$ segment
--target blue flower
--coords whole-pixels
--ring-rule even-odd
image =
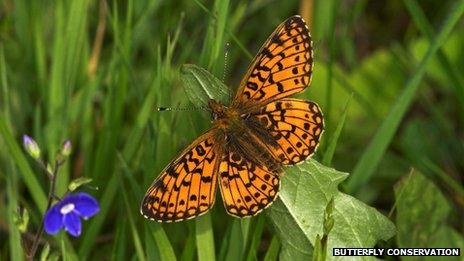
[[[86,193],[80,193],[70,194],[52,207],[46,212],[44,222],[45,231],[49,234],[57,234],[63,227],[70,234],[75,237],[78,237],[81,233],[82,229],[81,218],[85,220],[93,216],[99,212],[100,208],[98,202],[93,197]]]

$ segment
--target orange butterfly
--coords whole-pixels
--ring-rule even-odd
[[[213,100],[208,101],[213,119],[213,127],[198,138],[164,169],[148,190],[141,205],[141,214],[148,219],[169,222],[190,219],[205,213],[213,206],[218,182],[225,208],[231,216],[244,217],[256,215],[271,204],[277,196],[284,165],[294,165],[310,157],[316,149],[324,127],[321,109],[313,102],[285,97],[302,91],[310,84],[313,66],[313,53],[311,36],[303,19],[299,16],[294,16],[281,23],[264,44],[251,64],[230,106],[227,107]]]

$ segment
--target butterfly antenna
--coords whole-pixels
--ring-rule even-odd
[[[228,71],[228,61],[229,47],[229,43],[227,42],[225,47],[224,62],[224,67],[222,81],[225,83],[227,71]],[[231,91],[229,87],[228,92],[229,103],[230,102],[232,98],[231,95]]]
[[[190,111],[205,110],[209,110],[209,108],[207,107],[191,107],[181,108],[163,107],[157,107],[156,110],[160,112],[163,111]]]

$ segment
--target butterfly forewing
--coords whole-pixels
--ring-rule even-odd
[[[141,213],[147,218],[158,221],[179,221],[195,217],[208,211],[214,203],[217,181],[217,170],[220,158],[217,151],[214,135],[216,130],[212,129],[198,138],[173,161],[168,166],[154,182],[148,190],[143,200],[141,208]]]
[[[279,159],[282,164],[287,165],[292,165],[305,160],[312,155],[318,146],[320,137],[323,131],[324,125],[321,111],[317,104],[309,101],[286,98],[270,103],[263,107],[257,112],[252,114],[251,117],[255,117],[261,124],[262,127],[267,129],[277,143],[277,146],[268,145],[267,147],[270,152],[275,158]]]
[[[255,108],[304,90],[310,84],[313,65],[312,41],[307,27],[303,19],[299,16],[294,16],[289,18],[277,27],[277,28],[264,44],[254,59],[240,85],[234,100],[232,106],[237,108],[250,109]]]

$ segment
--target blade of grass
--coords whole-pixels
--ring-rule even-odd
[[[147,225],[156,244],[159,252],[160,259],[163,260],[177,260],[176,257],[175,253],[171,244],[161,224],[154,222],[147,222]]]
[[[46,49],[44,37],[43,32],[43,17],[44,11],[42,5],[36,1],[30,2],[32,11],[31,19],[34,19],[32,24],[33,28],[32,33],[33,31],[33,39],[34,47],[35,61],[37,77],[40,87],[43,93],[45,89],[47,68],[46,61]],[[42,95],[45,96],[44,92]]]
[[[333,156],[338,142],[339,137],[342,131],[346,118],[348,111],[349,106],[353,96],[353,93],[347,101],[343,110],[342,116],[338,124],[337,125],[336,129],[331,138],[332,138],[324,154],[323,159],[322,161],[323,165],[330,166],[332,161]]]
[[[6,176],[6,187],[7,203],[6,209],[7,213],[6,218],[9,227],[8,236],[10,255],[11,260],[23,260],[24,255],[21,244],[21,235],[14,221],[15,213],[19,207],[18,200],[18,183],[17,172],[12,160],[9,160],[6,167],[5,172],[1,171],[2,175],[0,177],[4,175]],[[10,115],[9,88],[7,78],[4,48],[2,44],[0,44],[0,82],[2,93],[3,103],[1,115],[4,115],[5,125],[10,123]],[[4,150],[0,151],[0,152],[5,159]],[[4,147],[4,142],[0,141],[0,146]]]
[[[214,3],[212,13],[216,15],[212,16],[209,16],[208,29],[205,38],[202,52],[200,56],[200,64],[204,66],[215,75],[219,76],[223,69],[223,63],[221,66],[217,66],[223,61],[221,53],[222,54],[225,43],[225,30],[228,16],[229,4],[229,0],[215,0]],[[202,8],[202,4],[198,1],[194,2]],[[203,6],[204,10],[208,10],[207,9]]]
[[[122,195],[126,208],[125,214],[129,222],[129,226],[132,233],[133,238],[133,242],[136,252],[138,260],[146,260],[139,234],[132,215],[133,212],[130,206],[128,198],[126,191],[122,185]],[[122,180],[120,180],[120,183],[123,184]]]
[[[451,64],[449,60],[442,49],[437,50],[437,58],[446,74],[449,78],[456,94],[455,97],[459,100],[458,104],[461,112],[461,117],[464,117],[464,81],[457,69],[457,67]],[[434,35],[434,31],[423,11],[420,6],[416,0],[403,0],[408,10],[412,17],[415,24],[421,32],[424,35],[431,41]],[[463,123],[464,119],[461,119],[461,124]]]
[[[111,259],[112,260],[122,261],[127,260],[126,257],[126,247],[128,243],[127,244],[126,228],[126,224],[127,224],[124,219],[119,219],[116,228],[116,237],[114,241],[113,249]]]
[[[242,229],[242,223],[244,220],[233,219],[232,223],[227,246],[226,245],[227,250],[225,252],[225,260],[242,260],[244,252],[246,249],[246,233],[248,229],[247,227]]]
[[[196,229],[197,256],[199,261],[212,261],[216,260],[215,255],[215,245],[212,226],[210,213],[207,213],[195,219]]]
[[[189,231],[187,240],[184,246],[184,247],[180,260],[185,261],[193,261],[195,256],[196,251],[195,232],[195,227],[194,223],[189,223],[188,225],[188,229]]]
[[[44,192],[37,178],[30,167],[26,159],[25,155],[21,151],[20,147],[15,140],[10,130],[7,126],[6,121],[3,115],[0,115],[0,133],[7,148],[10,156],[17,166],[21,175],[23,181],[31,194],[31,196],[41,213],[45,213],[46,204],[47,200]]]
[[[249,52],[245,46],[236,36],[229,28],[224,28],[224,29],[226,32],[231,38],[247,58],[251,60],[254,56]],[[211,17],[214,17],[210,10],[207,9],[205,5],[203,5],[200,1],[196,0],[193,1],[204,11]]]
[[[5,55],[3,45],[0,45],[0,81],[3,99],[3,113],[0,114],[0,134],[12,160],[18,166],[21,177],[30,192],[32,197],[40,211],[44,214],[47,200],[44,192],[41,187],[39,182],[30,167],[24,155],[21,151],[20,147],[15,140],[12,133],[10,121],[9,96],[9,89],[7,77],[7,71],[5,59]]]
[[[139,260],[146,260],[146,259],[139,233],[135,224],[134,218],[132,213],[137,213],[129,203],[129,195],[125,192],[129,190],[127,190],[122,184],[127,184],[122,179],[121,173],[118,170],[117,174],[119,178],[119,182],[122,188],[122,194],[126,207],[126,211],[123,212],[127,215],[129,222],[129,227],[132,233],[133,240],[134,246],[136,250],[136,254]],[[130,191],[139,192],[135,194],[141,194],[140,188],[136,182],[133,176],[130,172],[126,162],[124,162],[121,153],[116,153],[121,163],[123,169],[125,169],[124,173],[129,173],[123,176],[129,179],[129,183],[132,188]],[[130,202],[135,202],[132,199]]]
[[[65,261],[75,261],[79,260],[65,232],[63,230],[60,234],[60,243],[62,259]]]
[[[115,46],[113,58],[109,66],[108,72],[111,76],[110,81],[111,88],[109,88],[107,97],[104,103],[103,129],[100,134],[94,157],[86,162],[93,162],[92,170],[90,170],[90,176],[95,179],[96,183],[105,184],[105,189],[102,194],[101,201],[101,209],[99,214],[91,221],[89,229],[85,235],[79,250],[79,256],[82,260],[87,258],[93,247],[92,243],[99,232],[109,212],[116,193],[121,185],[116,175],[111,175],[109,182],[107,177],[102,177],[104,173],[116,173],[120,170],[107,163],[116,157],[116,147],[121,129],[122,122],[124,103],[128,86],[127,76],[129,68],[123,61],[130,49],[130,41],[126,41],[119,46]],[[113,18],[112,22],[113,30],[118,39],[124,35],[127,37],[131,32],[129,22],[126,22],[126,31],[121,32],[120,28],[120,20],[117,12],[118,8],[116,2],[113,3]],[[123,150],[123,155],[127,162],[131,161],[133,155],[127,155],[126,149],[129,143],[137,143],[140,141],[127,141]],[[128,1],[128,5],[126,19],[131,19],[132,7],[132,1]]]
[[[330,34],[328,38],[329,54],[327,68],[328,71],[326,81],[326,95],[324,112],[324,116],[326,123],[326,133],[330,133],[329,128],[330,124],[328,123],[331,121],[332,99],[333,86],[332,82],[333,78],[333,67],[336,48],[335,41],[335,25],[337,17],[337,13],[340,2],[339,0],[331,0],[331,15],[329,19],[329,30]]]
[[[7,205],[7,213],[6,217],[8,224],[9,229],[8,234],[9,247],[10,251],[10,256],[11,260],[17,261],[23,260],[25,254],[21,245],[21,235],[14,221],[15,213],[18,208],[18,194],[16,170],[15,172],[11,167],[10,170],[7,172],[11,174],[6,174],[6,191],[8,200]]]
[[[367,99],[359,92],[356,89],[347,79],[347,76],[338,70],[334,70],[334,80],[337,81],[344,91],[353,95],[353,100],[357,102],[359,105],[363,107],[365,112],[366,111],[369,115],[369,116],[374,117],[375,120],[380,119],[380,117],[372,102]]]
[[[280,249],[280,243],[278,237],[274,235],[272,238],[271,242],[267,251],[264,258],[265,261],[273,261],[278,260],[279,251]]]
[[[264,228],[265,220],[265,216],[263,215],[259,215],[256,219],[255,229],[254,229],[249,247],[248,255],[247,256],[247,260],[250,261],[258,260],[258,256],[257,256],[259,245],[261,241],[262,233]]]
[[[117,175],[112,175],[109,181],[105,185],[105,189],[102,195],[100,202],[100,210],[99,214],[94,217],[90,222],[89,228],[83,236],[82,244],[81,244],[78,252],[80,260],[85,260],[88,256],[93,247],[93,243],[101,228],[101,227],[105,221],[116,193],[120,189],[120,185],[118,181]]]
[[[232,225],[229,224],[226,228],[225,231],[223,238],[222,238],[220,247],[217,255],[219,260],[225,260],[227,253],[229,242],[230,236],[232,229]]]
[[[69,106],[73,90],[75,86],[80,67],[81,63],[84,58],[84,48],[87,37],[85,27],[87,16],[87,8],[89,1],[79,1],[75,0],[65,4],[65,1],[57,1],[55,7],[55,26],[50,80],[50,84],[47,93],[47,122],[43,131],[45,135],[46,147],[51,159],[55,158],[56,149],[68,134],[69,116]],[[57,193],[61,194],[65,192],[68,184],[70,175],[68,168],[64,168],[61,172],[57,179]]]
[[[346,190],[352,193],[355,192],[363,185],[369,181],[398,128],[399,125],[411,103],[418,88],[427,66],[431,59],[446,40],[448,36],[464,11],[464,1],[459,1],[452,6],[448,15],[440,31],[435,37],[415,72],[406,84],[404,89],[396,101],[386,118],[381,125],[356,165],[346,185]]]
[[[443,182],[453,189],[456,193],[458,193],[461,198],[464,198],[464,188],[457,181],[452,178],[443,170],[429,159],[424,159],[423,163],[427,168],[431,170],[435,177],[436,177]]]

